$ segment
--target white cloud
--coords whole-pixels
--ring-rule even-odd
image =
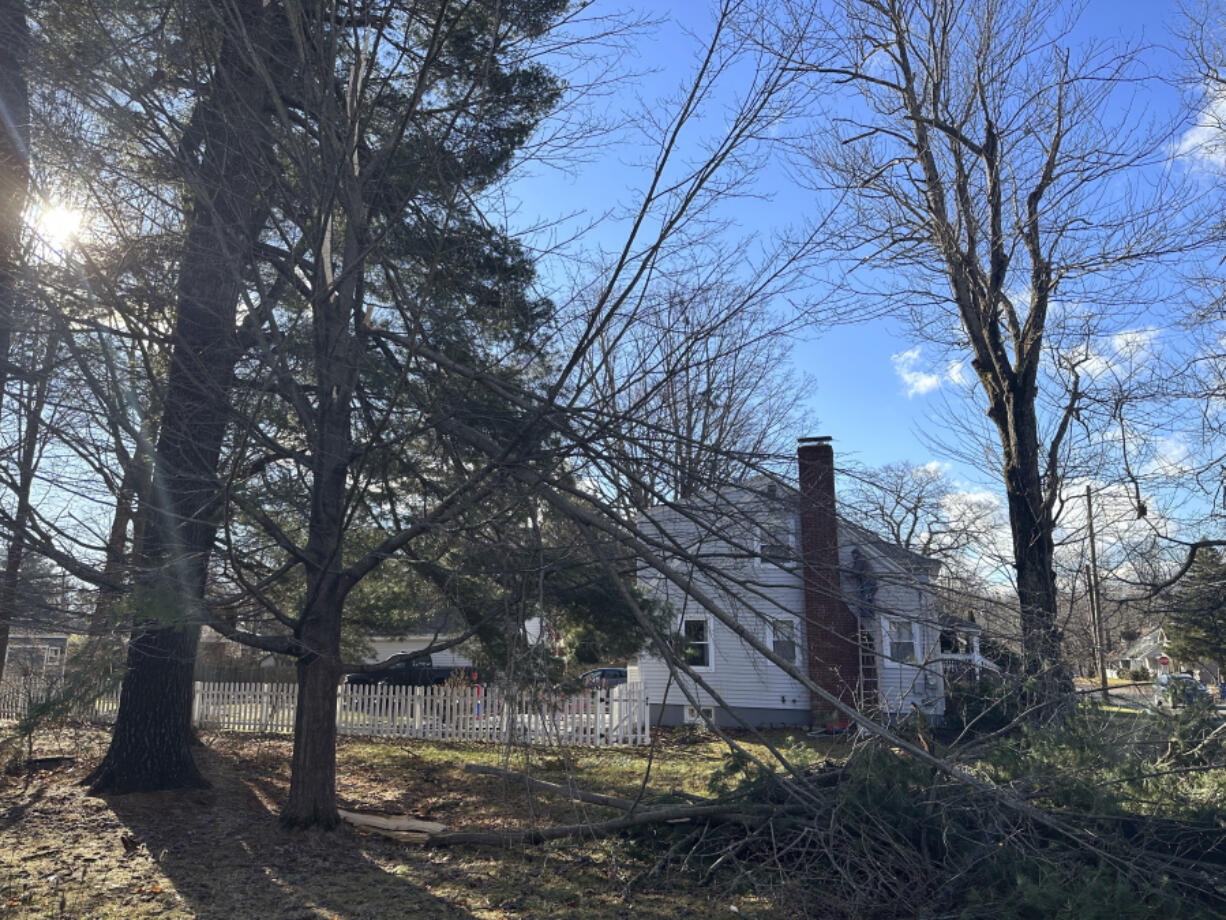
[[[1105,357],[1088,346],[1077,346],[1066,353],[1067,360],[1073,366],[1080,377],[1095,380],[1112,368],[1112,363]]]
[[[1144,472],[1172,478],[1177,478],[1190,475],[1194,472],[1191,462],[1191,451],[1184,437],[1178,435],[1159,438],[1154,445],[1154,457]]]
[[[891,359],[895,372],[905,385],[907,396],[924,395],[940,387],[942,378],[938,375],[930,372],[917,369],[921,354],[921,347],[917,346],[911,349],[893,355]]]
[[[1065,354],[1065,360],[1075,366],[1077,372],[1081,377],[1096,380],[1106,374],[1112,374],[1121,378],[1128,378],[1137,366],[1151,359],[1154,355],[1160,330],[1151,327],[1120,331],[1109,336],[1097,338],[1093,344],[1084,344],[1069,349]]]
[[[1152,354],[1154,344],[1159,334],[1157,329],[1152,327],[1124,331],[1114,334],[1111,338],[1112,347],[1119,356],[1135,361],[1144,360]]]
[[[1155,542],[1175,536],[1179,529],[1178,522],[1165,513],[1157,496],[1147,491],[1140,496],[1146,513],[1139,517],[1135,484],[1129,483],[1108,483],[1097,480],[1075,479],[1064,483],[1062,489],[1063,502],[1058,525],[1056,555],[1059,566],[1069,573],[1088,563],[1088,517],[1085,493],[1087,484],[1091,487],[1098,562],[1102,575],[1132,580],[1142,577],[1136,570],[1136,559],[1145,559],[1149,565],[1157,560]]]
[[[895,372],[905,386],[907,397],[921,396],[938,389],[946,383],[962,386],[968,385],[964,362],[959,360],[949,361],[943,374],[936,371],[922,367],[922,346],[916,346],[910,349],[891,355],[891,361]]]
[[[1187,157],[1200,166],[1215,170],[1226,168],[1226,90],[1219,86],[1206,86],[1205,91],[1205,103],[1197,117],[1195,124],[1183,134],[1175,144],[1173,152],[1175,157]]]

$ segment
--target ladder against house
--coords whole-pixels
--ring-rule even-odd
[[[859,644],[860,670],[856,698],[857,707],[863,709],[874,709],[878,701],[877,655],[873,633],[863,621],[859,633]]]

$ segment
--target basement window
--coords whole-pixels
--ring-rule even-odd
[[[701,707],[697,708],[687,705],[685,708],[685,719],[687,723],[692,724],[713,725],[715,721],[715,712],[714,707]]]

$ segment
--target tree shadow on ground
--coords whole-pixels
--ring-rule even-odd
[[[194,915],[202,920],[254,917],[299,920],[334,917],[355,920],[405,916],[457,920],[474,917],[467,909],[433,895],[407,875],[402,876],[376,863],[352,831],[344,828],[333,832],[285,831],[262,798],[245,780],[234,762],[215,752],[197,749],[198,763],[213,784],[213,789],[106,797],[106,803],[127,829],[129,848],[145,848]]]

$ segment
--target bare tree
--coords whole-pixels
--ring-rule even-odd
[[[774,296],[770,282],[745,285],[725,278],[727,260],[715,259],[710,275],[689,287],[669,286],[604,329],[586,354],[577,390],[584,395],[594,426],[607,425],[609,439],[617,444],[616,463],[593,461],[587,474],[602,488],[614,488],[625,507],[639,510],[664,500],[684,500],[768,471],[790,452],[795,432],[805,430],[806,418],[802,407],[807,385],[791,370],[785,326],[763,306]]]
[[[1008,510],[1027,669],[1046,678],[1046,696],[1059,692],[1060,653],[1053,535],[1064,460],[1087,380],[1082,368],[1096,338],[1127,323],[1145,286],[1141,269],[1178,245],[1173,225],[1181,203],[1168,187],[1144,196],[1127,182],[1165,154],[1161,141],[1115,113],[1134,76],[1134,56],[1107,46],[1072,49],[1058,4],[1029,4],[1004,0],[972,5],[955,0],[846,0],[819,14],[799,4],[771,17],[778,28],[806,31],[810,38],[800,67],[820,90],[821,129],[804,152],[815,183],[838,190],[844,201],[831,243],[867,273],[851,272],[844,306],[909,312],[919,332],[970,360],[978,397],[994,429]],[[1058,348],[1054,365],[1047,362],[1051,346]]]
[[[920,466],[905,462],[873,469],[845,471],[848,487],[842,491],[843,514],[889,539],[891,543],[929,557],[950,561],[967,551],[983,545],[999,522],[997,504],[990,495],[959,492],[939,468],[931,465]]]

